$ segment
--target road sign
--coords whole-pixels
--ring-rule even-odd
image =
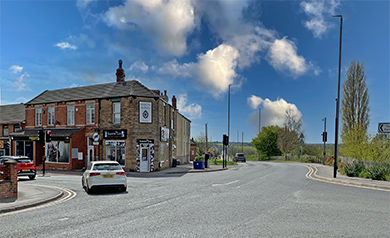
[[[390,133],[390,123],[378,123],[378,132],[381,133]]]
[[[92,137],[95,142],[98,142],[100,138],[100,135],[96,132],[94,133],[93,133]]]

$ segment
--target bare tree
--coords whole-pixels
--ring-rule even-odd
[[[285,114],[286,118],[284,125],[279,131],[278,142],[279,149],[281,150],[285,157],[286,158],[287,158],[287,154],[292,152],[293,150],[299,146],[298,141],[299,143],[298,136],[301,132],[302,124],[302,119],[300,118],[296,118],[291,108],[290,108],[288,109],[287,109]]]

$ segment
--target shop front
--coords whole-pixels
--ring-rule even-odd
[[[111,161],[116,161],[123,167],[127,166],[126,165],[126,148],[127,130],[125,129],[121,129],[117,130],[104,130],[103,133],[104,142],[105,148],[106,160]]]

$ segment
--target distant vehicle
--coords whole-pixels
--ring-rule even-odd
[[[237,161],[246,162],[246,158],[244,154],[245,153],[236,153],[234,158],[234,162],[239,162]]]
[[[4,167],[4,160],[7,159],[12,159],[17,161],[17,175],[20,176],[28,176],[31,180],[35,179],[36,175],[36,167],[32,161],[28,156],[1,156],[0,159],[0,171],[3,171]]]
[[[103,188],[101,189],[110,188],[119,188],[120,191],[123,192],[127,190],[127,179],[124,171],[119,163],[115,161],[92,161],[85,171],[82,176],[82,186],[88,194],[94,190],[98,188]]]

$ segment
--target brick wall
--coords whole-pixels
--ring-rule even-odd
[[[18,192],[18,188],[17,169],[17,165],[16,161],[12,160],[7,160],[9,161],[5,161],[4,166],[3,173],[0,178],[0,199],[15,198],[17,198]]]

